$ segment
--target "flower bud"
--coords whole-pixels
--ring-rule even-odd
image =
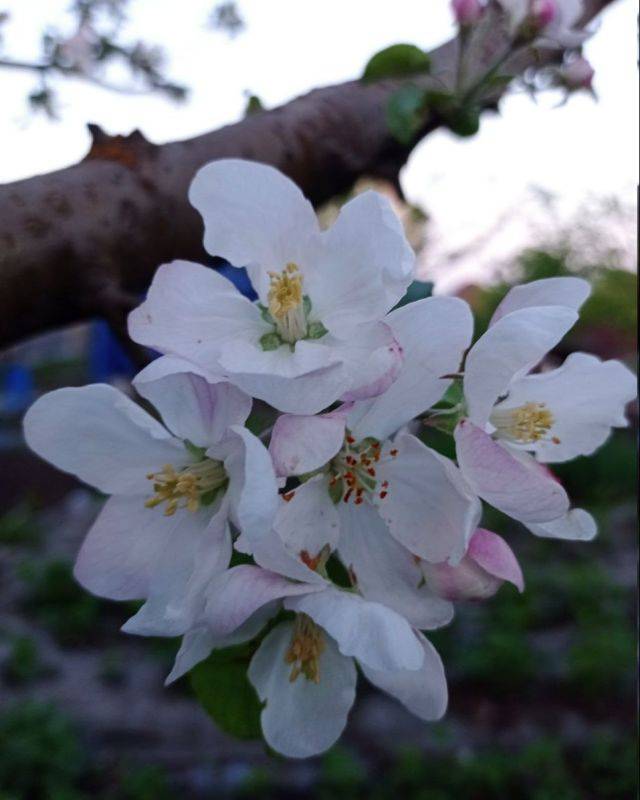
[[[452,0],[451,5],[457,24],[462,27],[474,25],[479,21],[485,8],[479,0]]]
[[[591,90],[595,72],[588,60],[581,56],[579,56],[561,67],[558,71],[558,76],[562,85],[566,87],[569,91],[577,91],[581,89]]]
[[[553,22],[556,17],[558,10],[556,0],[532,0],[530,11],[530,19],[532,27],[536,28],[537,32],[541,32],[549,25]]]
[[[446,563],[432,564],[421,562],[422,569],[428,586],[436,595],[451,601],[488,599],[495,594],[505,580],[511,582],[521,593],[524,589],[524,580],[520,566],[512,550],[502,538],[493,532],[478,528],[471,539],[467,553],[458,565],[452,566]]]

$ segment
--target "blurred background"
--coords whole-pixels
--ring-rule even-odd
[[[637,568],[636,461],[637,407],[629,408],[630,428],[617,431],[594,457],[575,460],[556,469],[575,502],[597,516],[601,534],[592,544],[538,540],[493,511],[483,523],[506,536],[523,565],[528,590],[522,596],[508,585],[486,604],[461,606],[452,625],[431,637],[447,667],[451,701],[446,719],[427,726],[361,681],[358,701],[341,743],[322,758],[293,763],[270,755],[258,741],[238,741],[218,729],[194,700],[187,680],[162,688],[178,642],[136,639],[118,631],[134,607],[92,598],[72,581],[72,559],[101,502],[98,496],[29,454],[21,442],[20,421],[25,409],[43,390],[104,380],[124,386],[134,369],[105,324],[96,321],[27,341],[0,356],[0,800],[163,800],[167,798],[478,798],[591,799],[637,796],[635,584]],[[439,130],[416,148],[401,177],[406,200],[381,183],[374,187],[390,194],[418,253],[421,278],[435,283],[434,293],[458,293],[473,306],[480,334],[500,299],[514,282],[573,273],[591,280],[594,290],[575,328],[552,356],[559,361],[576,349],[635,365],[636,335],[635,187],[637,180],[636,8],[632,0],[618,0],[602,15],[600,28],[584,50],[595,69],[596,102],[586,91],[567,99],[557,89],[532,98],[517,91],[502,102],[500,116],[487,116],[478,135],[464,140]],[[356,77],[372,53],[396,41],[415,41],[428,49],[453,35],[447,0],[369,4],[330,0],[320,3],[185,0],[181,3],[104,0],[100,23],[116,56],[93,81],[29,68],[77,37],[83,3],[0,1],[0,95],[2,99],[0,181],[16,180],[78,161],[89,147],[88,120],[115,134],[138,128],[155,143],[187,137],[235,120],[258,104],[269,108],[311,88]],[[446,452],[449,443],[430,432],[428,442]],[[326,222],[337,212],[337,201],[320,210]]]

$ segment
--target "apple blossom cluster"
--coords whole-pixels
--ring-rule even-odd
[[[461,298],[438,296],[396,307],[414,277],[414,255],[387,200],[371,191],[348,202],[330,229],[321,230],[312,206],[291,181],[271,167],[241,160],[219,160],[202,167],[191,184],[190,199],[204,220],[206,250],[246,269],[259,299],[252,303],[215,270],[182,260],[159,267],[143,303],[129,317],[131,339],[160,353],[132,382],[145,408],[108,384],[55,390],[34,402],[23,422],[27,442],[36,453],[109,496],[83,543],[74,569],[77,580],[92,593],[112,599],[145,601],[123,630],[140,635],[183,637],[168,683],[178,679],[217,649],[253,641],[248,678],[263,705],[260,723],[268,745],[288,757],[308,757],[328,749],[340,736],[355,698],[358,672],[423,720],[440,719],[448,704],[443,663],[426,635],[451,621],[456,601],[489,599],[505,580],[524,590],[523,575],[507,541],[480,526],[484,501],[543,537],[589,541],[596,533],[596,524],[587,511],[574,507],[548,465],[595,452],[615,426],[625,426],[624,405],[635,396],[635,378],[623,364],[576,352],[557,368],[535,370],[574,324],[590,289],[586,281],[570,277],[541,280],[512,289],[497,309],[486,332],[473,344],[472,312]],[[453,434],[455,461],[428,447],[420,437],[428,424]],[[274,423],[257,434],[246,426],[255,398],[274,408]]]

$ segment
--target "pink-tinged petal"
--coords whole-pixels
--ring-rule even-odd
[[[139,394],[151,402],[158,411],[167,427],[178,437],[201,447],[207,447],[221,440],[230,426],[244,423],[249,415],[252,403],[251,398],[227,382],[210,382],[184,362],[184,369],[155,380],[147,380],[143,372],[134,379],[134,384]]]
[[[341,526],[341,535],[338,550],[340,558],[356,583],[358,589],[365,599],[379,602],[398,612],[414,627],[420,629],[433,629],[448,624],[453,616],[453,605],[435,595],[425,583],[415,557],[392,537],[376,510],[368,502],[357,506],[352,503],[341,503],[337,505]]]
[[[383,441],[416,416],[437,403],[452,382],[441,376],[458,372],[464,352],[470,344],[473,330],[473,318],[468,305],[458,298],[434,297],[411,303],[390,313],[384,320],[392,330],[403,351],[404,360],[398,376],[385,392],[377,398],[355,404],[349,418],[349,427],[358,439],[371,435]]]
[[[374,500],[380,515],[387,525],[392,536],[412,553],[434,563],[445,561],[455,564],[464,556],[470,539],[478,524],[481,513],[481,504],[470,490],[456,466],[449,460],[427,447],[415,437],[402,431],[383,451],[381,460],[377,467],[379,483],[387,482],[387,488],[379,491]]]
[[[523,284],[512,287],[497,307],[490,321],[490,326],[508,314],[524,308],[546,306],[564,306],[578,312],[592,291],[589,283],[581,278],[571,277],[552,277]]]
[[[348,340],[348,344],[340,350],[345,362],[345,369],[348,376],[348,390],[340,397],[344,403],[376,397],[385,392],[393,383],[401,371],[403,360],[402,349],[389,326],[382,322],[359,326]]]
[[[232,633],[259,609],[275,600],[321,590],[322,586],[317,586],[294,582],[282,576],[253,565],[241,565],[232,568],[213,580],[208,588],[204,618],[212,634],[217,637]]]
[[[498,535],[488,530],[479,528],[472,537],[469,545],[468,556],[484,570],[495,577],[513,584],[520,592],[524,592],[524,580],[521,568],[515,555],[505,540]]]
[[[591,541],[597,534],[597,524],[592,516],[583,509],[577,508],[569,510],[565,515],[545,524],[526,524],[530,531],[539,537],[583,541]]]
[[[468,353],[465,364],[464,391],[471,421],[480,426],[485,425],[498,398],[507,391],[512,380],[525,374],[537,364],[560,340],[578,319],[577,311],[564,306],[525,307],[501,318],[482,335]]]
[[[347,717],[355,699],[357,675],[353,659],[342,656],[331,637],[324,636],[324,648],[319,657],[319,682],[315,683],[300,674],[294,682],[290,680],[292,667],[286,659],[294,631],[293,623],[285,622],[278,625],[265,637],[250,663],[248,676],[260,699],[266,704],[261,714],[261,724],[265,739],[271,748],[290,758],[306,758],[324,752],[336,742],[345,728]]]
[[[345,413],[331,413],[314,416],[285,414],[278,417],[274,425],[269,446],[269,452],[273,460],[276,474],[280,476],[299,475],[311,472],[327,464],[340,449],[343,443],[345,434]]]
[[[160,469],[167,463],[175,464],[188,461],[186,450],[162,425],[122,393],[110,386],[102,384],[94,384],[85,387],[58,389],[39,398],[28,411],[24,419],[24,432],[26,441],[30,448],[60,469],[75,475],[81,480],[106,493],[135,495],[149,492],[151,487],[147,475]]]
[[[226,258],[233,266],[247,266],[254,287],[264,302],[268,291],[268,270],[281,270],[290,262],[296,263],[304,273],[309,246],[320,238],[320,229],[314,209],[295,183],[273,167],[255,162],[236,159],[221,159],[205,165],[196,174],[189,189],[189,200],[202,215],[205,227],[204,246],[209,253]]]
[[[339,524],[337,510],[328,493],[328,478],[321,474],[302,484],[288,495],[289,499],[281,503],[274,526],[289,551],[296,556],[309,562],[317,557],[324,548],[335,549],[339,536]]]
[[[156,350],[192,361],[207,371],[218,372],[218,359],[228,346],[241,339],[258,343],[262,335],[271,329],[262,319],[257,306],[241,295],[231,282],[210,268],[190,262],[180,260],[160,266],[156,272],[144,302],[128,316],[129,334],[133,340]]]
[[[448,689],[443,664],[436,650],[424,636],[417,635],[424,650],[424,662],[419,670],[406,670],[394,672],[374,670],[365,665],[361,665],[362,671],[370,682],[396,699],[414,715],[426,721],[438,720],[444,715],[448,702]]]
[[[526,458],[526,454],[516,455],[500,445],[487,434],[468,420],[461,420],[454,433],[458,463],[466,481],[474,492],[487,502],[513,518],[525,523],[549,522],[565,514],[569,507],[569,500],[562,486],[553,478],[546,474],[532,458]]]
[[[424,659],[424,653],[409,623],[396,612],[378,603],[365,600],[358,595],[332,587],[327,587],[322,591],[286,599],[284,603],[286,608],[309,616],[335,639],[342,655],[355,657],[362,663],[379,670],[420,669]]]
[[[378,320],[402,298],[414,274],[415,255],[405,237],[402,225],[387,199],[378,193],[368,191],[359,195],[344,205],[335,223],[323,234],[310,270],[307,283],[314,312],[332,334],[346,338],[357,325]]]
[[[544,438],[522,446],[525,450],[535,452],[537,460],[547,463],[557,463],[570,460],[580,455],[590,455],[608,439],[612,427],[626,427],[625,406],[637,396],[637,377],[620,361],[601,361],[597,357],[584,353],[572,353],[558,369],[523,377],[511,384],[508,398],[496,407],[497,412],[516,408],[531,402],[543,404],[552,416],[552,424]]]

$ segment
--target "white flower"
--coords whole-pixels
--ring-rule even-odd
[[[578,47],[592,34],[588,31],[578,30],[576,27],[584,12],[584,0],[498,0],[509,18],[509,28],[511,35],[527,41],[534,40],[538,46],[554,48],[569,48]]]
[[[441,660],[432,645],[399,614],[377,602],[370,602],[351,590],[340,589],[287,553],[274,530],[257,535],[255,530],[242,537],[250,541],[257,562],[264,566],[242,565],[233,568],[211,582],[207,594],[207,606],[199,624],[185,636],[168,682],[175,680],[208,655],[212,649],[252,639],[268,619],[282,607],[295,613],[294,621],[281,622],[264,637],[249,666],[248,677],[265,704],[261,717],[264,738],[272,748],[289,757],[308,757],[324,751],[336,741],[344,729],[356,692],[356,661],[369,681],[398,699],[413,713],[426,721],[442,717],[447,706],[447,687]]]
[[[402,296],[413,276],[414,255],[387,200],[370,191],[346,203],[333,227],[322,233],[312,206],[290,180],[270,166],[239,160],[223,160],[210,163],[198,172],[190,188],[190,199],[205,219],[205,249],[237,266],[246,266],[260,303],[252,303],[238,293],[231,283],[211,269],[181,260],[159,267],[145,302],[130,315],[129,328],[132,339],[166,353],[186,358],[212,374],[222,374],[241,389],[283,411],[294,413],[316,413],[339,399],[354,399],[378,395],[394,380],[403,357],[388,326],[380,321]]]
[[[454,298],[433,298],[410,304],[388,315],[388,322],[405,353],[405,362],[399,376],[386,393],[375,399],[348,404],[333,413],[317,416],[282,415],[274,426],[270,449],[278,475],[306,475],[304,482],[287,496],[274,525],[289,551],[309,564],[327,547],[335,549],[364,597],[392,607],[420,629],[437,627],[449,621],[453,613],[451,605],[435,596],[423,579],[416,556],[433,563],[461,561],[480,518],[480,504],[452,461],[425,446],[420,440],[403,429],[391,440],[391,435],[418,414],[438,401],[452,381],[446,375],[458,371],[463,353],[471,340],[472,318],[466,303]]]
[[[592,355],[573,353],[557,370],[528,374],[576,322],[579,308],[590,293],[588,283],[578,278],[549,278],[513,288],[497,309],[486,332],[469,351],[466,359],[463,384],[468,416],[457,425],[455,433],[458,464],[469,484],[480,497],[502,511],[526,524],[537,535],[586,539],[595,537],[596,527],[591,517],[579,508],[569,512],[569,500],[563,488],[542,463],[560,462],[592,453],[607,440],[612,427],[625,426],[624,406],[636,396],[636,377],[619,361],[601,361]]]
[[[203,607],[203,590],[212,575],[227,568],[231,553],[230,520],[242,530],[271,525],[278,499],[275,478],[267,450],[242,426],[250,411],[251,399],[228,383],[211,384],[175,361],[170,366],[154,362],[135,379],[139,394],[154,405],[162,416],[164,426],[118,390],[103,384],[56,390],[41,397],[27,412],[24,422],[25,439],[34,452],[110,496],[84,541],[75,566],[75,576],[82,585],[95,594],[117,600],[146,599],[144,606],[124,627],[128,632],[146,635],[177,635],[189,629]],[[169,366],[177,372],[162,376],[163,366]]]

